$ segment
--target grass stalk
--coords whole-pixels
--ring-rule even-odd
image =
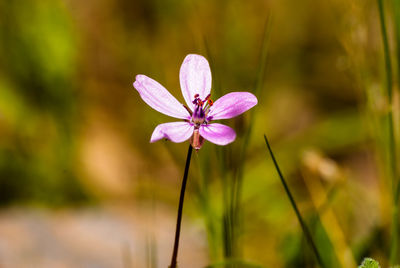
[[[271,15],[268,15],[264,27],[263,37],[260,52],[260,59],[258,69],[257,76],[254,88],[255,88],[254,92],[253,92],[256,97],[259,97],[262,88],[264,84],[264,80],[266,69],[269,43],[269,39],[271,27]],[[246,152],[249,143],[253,125],[254,125],[255,116],[254,115],[255,111],[253,108],[250,112],[250,121],[246,132],[244,136],[239,156],[240,158],[239,163],[244,163],[246,156]],[[234,186],[235,191],[234,192],[235,208],[238,208],[240,203],[241,198],[241,194],[243,175],[243,165],[239,165],[236,174],[237,172],[236,178],[237,176],[235,187]]]
[[[196,192],[198,196],[198,200],[204,217],[204,222],[206,230],[208,243],[209,247],[209,253],[210,261],[213,262],[218,259],[218,251],[219,247],[218,238],[218,234],[216,226],[216,218],[215,212],[212,206],[212,195],[211,195],[208,187],[211,182],[211,179],[208,173],[202,171],[207,171],[210,166],[210,153],[205,146],[202,149],[202,159],[200,159],[199,154],[195,154],[195,158],[198,168],[197,172],[199,176],[198,184],[197,182],[196,187]]]
[[[390,58],[390,50],[387,32],[386,28],[385,17],[384,7],[383,0],[377,0],[378,3],[379,15],[381,30],[382,39],[384,51],[384,59],[385,63],[386,75],[387,91],[389,103],[391,103],[392,99],[392,90],[393,86],[392,73],[392,66]]]
[[[300,224],[304,234],[314,254],[319,265],[324,268],[325,267],[321,257],[315,244],[311,234],[300,213],[293,196],[287,184],[275,158],[267,138],[265,134],[264,135],[265,143],[266,143],[268,150],[281,181],[287,195],[294,210],[298,220]]]
[[[248,126],[244,135],[242,144],[239,150],[239,159],[237,167],[234,171],[232,182],[230,196],[231,194],[230,201],[231,199],[229,210],[230,210],[231,230],[230,230],[233,237],[233,243],[239,243],[239,238],[242,226],[241,225],[242,221],[240,207],[243,180],[244,168],[244,163],[246,158],[246,154],[255,118],[255,109],[250,110],[250,111]],[[269,39],[271,27],[271,16],[269,13],[265,21],[262,37],[261,47],[260,48],[258,69],[253,92],[256,97],[259,97],[261,89],[263,88],[264,84],[267,61],[269,43]],[[240,257],[240,248],[236,245],[234,246],[235,252],[229,257]]]
[[[396,0],[392,0],[393,12],[394,22],[395,38],[396,42],[397,62],[397,77],[400,78],[400,33],[400,1]]]
[[[221,177],[222,185],[222,210],[221,231],[222,255],[224,259],[231,259],[235,254],[236,242],[233,231],[233,227],[234,225],[232,217],[232,193],[233,184],[232,179],[228,174],[230,171],[228,164],[230,162],[228,158],[229,154],[226,149],[215,147],[215,151],[217,156],[219,171]],[[209,44],[204,37],[204,43],[207,56],[209,60],[210,66],[213,74],[213,90],[216,96],[221,96],[223,92],[222,92],[220,83],[219,78],[217,65],[212,54]]]
[[[241,257],[241,250],[239,238],[241,231],[241,214],[240,207],[242,183],[246,153],[252,130],[252,126],[254,121],[254,110],[250,110],[249,123],[237,153],[238,157],[238,165],[234,166],[231,173],[227,164],[229,161],[229,152],[217,148],[217,153],[219,161],[220,173],[222,178],[223,192],[222,238],[223,246],[223,255],[225,259],[237,259]],[[258,97],[259,93],[262,89],[266,70],[268,44],[271,26],[271,17],[268,13],[264,26],[260,51],[260,58],[253,93]],[[217,95],[221,95],[220,85],[218,78],[218,72],[215,61],[211,54],[211,50],[206,39],[204,39],[204,43],[207,55],[209,59],[210,66],[213,71],[215,79],[213,81],[214,91]],[[236,267],[237,264],[232,263],[230,267]]]
[[[171,262],[169,268],[176,268],[177,266],[177,259],[179,243],[181,224],[182,215],[183,209],[184,198],[187,180],[190,163],[191,160],[192,150],[193,149],[191,145],[189,145],[185,167],[182,183],[179,202],[177,220],[176,227],[175,238],[172,257]]]
[[[386,77],[386,86],[388,105],[387,123],[388,125],[388,143],[389,165],[389,173],[391,178],[393,199],[391,237],[390,256],[390,263],[393,265],[398,262],[399,258],[398,254],[399,248],[399,221],[398,209],[399,190],[398,192],[399,182],[397,178],[397,171],[396,164],[397,160],[396,151],[396,146],[393,119],[393,91],[392,68],[389,43],[386,24],[385,21],[385,13],[383,0],[377,0],[378,3],[379,15],[384,54]],[[396,33],[396,37],[398,37],[397,32]]]

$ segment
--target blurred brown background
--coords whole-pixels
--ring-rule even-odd
[[[345,259],[341,254],[351,249],[350,259],[357,263],[366,255],[377,257],[383,264],[387,261],[390,215],[389,181],[385,178],[385,134],[378,120],[386,106],[383,90],[383,59],[376,1],[305,1],[272,0],[268,1],[116,0],[79,1],[69,0],[0,1],[0,205],[0,267],[166,267],[170,258],[180,183],[188,144],[173,144],[165,141],[149,144],[151,133],[157,124],[174,120],[153,110],[144,103],[132,86],[136,74],[144,74],[160,82],[180,101],[179,68],[185,56],[190,53],[203,54],[210,62],[213,78],[213,100],[230,91],[255,91],[258,81],[261,86],[257,94],[259,101],[253,112],[228,121],[238,134],[237,142],[222,149],[208,142],[193,158],[185,206],[180,254],[180,267],[202,267],[222,260],[226,254],[222,228],[224,190],[239,166],[243,172],[240,203],[241,210],[240,247],[240,258],[267,267],[313,267],[312,256],[265,147],[262,134],[267,133],[281,167],[329,265],[335,267]],[[250,137],[240,164],[237,157],[251,123]],[[266,74],[259,81],[259,67],[266,52]],[[317,221],[315,211],[321,212]]]

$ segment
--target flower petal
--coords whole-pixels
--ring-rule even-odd
[[[137,75],[136,80],[133,84],[134,88],[138,91],[142,99],[150,106],[154,109],[162,113],[172,117],[183,119],[189,119],[190,117],[189,113],[179,101],[174,97],[160,84],[156,81],[144,75]]]
[[[192,136],[194,130],[194,126],[191,124],[187,122],[172,122],[170,123],[166,123],[160,124],[154,129],[150,142],[154,142],[159,140],[165,138],[173,142],[178,143],[182,142],[188,139]]]
[[[246,92],[232,92],[223,96],[214,102],[213,106],[210,109],[208,116],[209,120],[228,119],[239,115],[253,107],[258,103],[257,99],[252,93]]]
[[[183,96],[188,106],[193,110],[194,106],[193,102],[195,94],[199,94],[200,99],[205,99],[209,93],[210,95],[211,87],[211,72],[209,64],[207,60],[202,56],[194,54],[188,54],[185,58],[181,66],[180,71],[180,83]]]
[[[225,125],[217,123],[212,123],[214,124],[209,124],[200,126],[199,131],[200,135],[209,141],[218,145],[226,145],[234,141],[236,137],[236,135],[235,131],[231,128]]]

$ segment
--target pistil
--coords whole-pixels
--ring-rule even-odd
[[[194,123],[196,128],[199,128],[201,124],[206,123],[208,123],[207,122],[206,118],[211,106],[213,105],[213,101],[210,98],[210,94],[203,100],[199,99],[199,94],[196,94],[192,103],[195,104],[195,108],[193,114],[191,114],[192,118],[192,122]]]

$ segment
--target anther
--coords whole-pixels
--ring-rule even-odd
[[[207,102],[210,107],[213,105],[213,101],[210,99],[208,99]]]
[[[209,99],[211,95],[212,94],[208,94],[206,98],[203,100],[205,101]]]
[[[194,97],[196,100],[199,96],[199,94],[195,94]]]

